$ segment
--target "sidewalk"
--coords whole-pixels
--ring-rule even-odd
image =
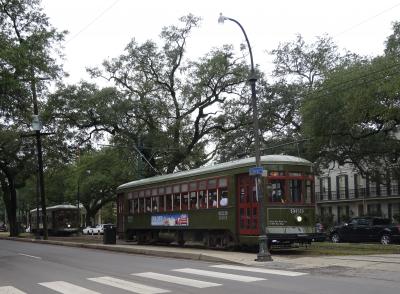
[[[365,255],[341,256],[294,257],[289,255],[285,256],[272,254],[273,261],[267,262],[259,262],[255,261],[257,253],[248,253],[206,249],[196,248],[185,248],[169,246],[148,246],[138,245],[118,240],[117,244],[113,245],[107,245],[98,243],[71,242],[63,240],[39,240],[24,238],[13,238],[0,236],[0,239],[38,243],[104,250],[134,254],[139,254],[171,258],[176,258],[198,260],[213,262],[229,263],[241,265],[254,266],[264,266],[270,268],[300,270],[324,271],[324,269],[333,268],[352,270],[387,271],[400,273],[400,255],[396,254],[387,254]]]

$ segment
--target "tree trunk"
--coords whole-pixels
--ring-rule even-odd
[[[14,179],[10,176],[7,176],[8,183],[3,176],[0,181],[1,181],[1,185],[3,192],[3,198],[7,213],[7,217],[8,217],[10,237],[17,237],[18,235],[17,219],[16,214],[17,209],[16,192],[14,183]]]

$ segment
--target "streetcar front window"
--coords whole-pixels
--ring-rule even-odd
[[[297,202],[297,203],[302,201],[301,196],[302,198],[302,181],[300,180],[290,180],[289,182],[289,186],[290,200],[293,202]]]
[[[270,202],[274,202],[283,203],[286,201],[285,192],[285,181],[283,180],[270,180],[268,186],[268,193]]]

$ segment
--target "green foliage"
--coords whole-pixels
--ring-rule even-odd
[[[264,154],[273,153],[283,153],[302,156],[306,155],[304,145],[292,144],[287,143],[304,139],[302,128],[303,121],[299,110],[307,94],[323,81],[328,72],[340,64],[344,64],[355,57],[348,53],[340,54],[337,47],[328,36],[318,37],[313,43],[306,43],[300,34],[294,41],[282,43],[271,53],[274,57],[273,83],[267,83],[261,73],[257,83],[257,93],[259,102],[260,126],[262,137],[262,144],[268,148],[263,151]],[[233,112],[232,121],[237,120],[241,122],[241,128],[225,135],[221,144],[221,149],[229,146],[222,157],[224,160],[237,157],[241,154],[248,155],[253,153],[254,134],[251,121],[252,114],[251,109],[244,107]],[[272,146],[282,146],[279,148],[269,148]]]
[[[393,32],[387,39],[386,43],[385,54],[388,55],[397,56],[398,59],[400,56],[400,22],[394,22],[393,25]]]
[[[72,176],[69,180],[68,190],[66,192],[66,197],[70,199],[72,203],[76,203],[78,196],[80,201],[85,208],[87,213],[87,218],[86,223],[91,223],[91,221],[99,210],[112,201],[115,205],[116,197],[115,190],[121,184],[126,182],[134,178],[134,167],[129,164],[129,158],[130,154],[125,149],[109,148],[105,148],[99,151],[93,151],[82,154],[76,166],[72,167]]]
[[[349,163],[353,164],[362,172],[373,170],[377,167],[389,169],[398,169],[400,150],[400,142],[394,135],[398,129],[400,118],[399,97],[398,86],[400,82],[400,76],[398,72],[399,64],[390,56],[383,56],[360,62],[355,62],[350,66],[338,68],[329,75],[321,86],[310,95],[303,104],[302,111],[304,122],[304,134],[312,138],[309,146],[312,153],[323,163],[336,162],[340,164]]]
[[[104,62],[103,67],[89,70],[94,77],[104,77],[115,83],[115,88],[99,89],[95,86],[86,83],[62,88],[52,97],[51,103],[67,125],[77,128],[77,132],[82,142],[87,142],[92,138],[106,133],[111,134],[114,144],[140,148],[145,160],[145,176],[150,176],[160,172],[167,173],[200,166],[209,161],[214,153],[207,154],[206,149],[210,142],[218,142],[217,132],[227,132],[240,126],[235,119],[225,120],[225,114],[232,111],[225,108],[230,105],[225,103],[227,99],[241,100],[242,89],[248,72],[241,58],[234,57],[229,46],[214,50],[197,60],[187,60],[185,52],[187,41],[191,33],[199,24],[199,18],[189,15],[180,19],[180,25],[162,28],[161,36],[161,47],[151,40],[141,44],[133,40],[128,44],[124,53],[118,57]]]
[[[46,16],[42,11],[39,0],[0,0],[0,111],[1,115],[0,126],[0,176],[3,198],[7,210],[11,228],[10,235],[17,235],[16,222],[16,189],[23,184],[30,174],[34,173],[32,162],[33,152],[33,137],[26,137],[30,130],[32,114],[37,113],[40,105],[45,102],[45,96],[48,83],[61,77],[63,73],[56,59],[59,42],[64,38],[64,32],[59,33],[50,25]]]

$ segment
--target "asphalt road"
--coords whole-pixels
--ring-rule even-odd
[[[315,271],[278,271],[274,269],[269,269],[267,264],[262,267],[242,267],[198,261],[156,257],[110,252],[88,249],[0,240],[0,294],[28,293],[33,294],[60,293],[86,294],[103,293],[141,293],[145,294],[156,293],[243,293],[250,294],[269,293],[273,294],[294,293],[320,293],[335,294],[339,293],[372,294],[399,293],[400,281],[389,281],[382,279],[372,279],[364,277],[355,277],[341,276],[339,271],[334,271],[329,275]]]

